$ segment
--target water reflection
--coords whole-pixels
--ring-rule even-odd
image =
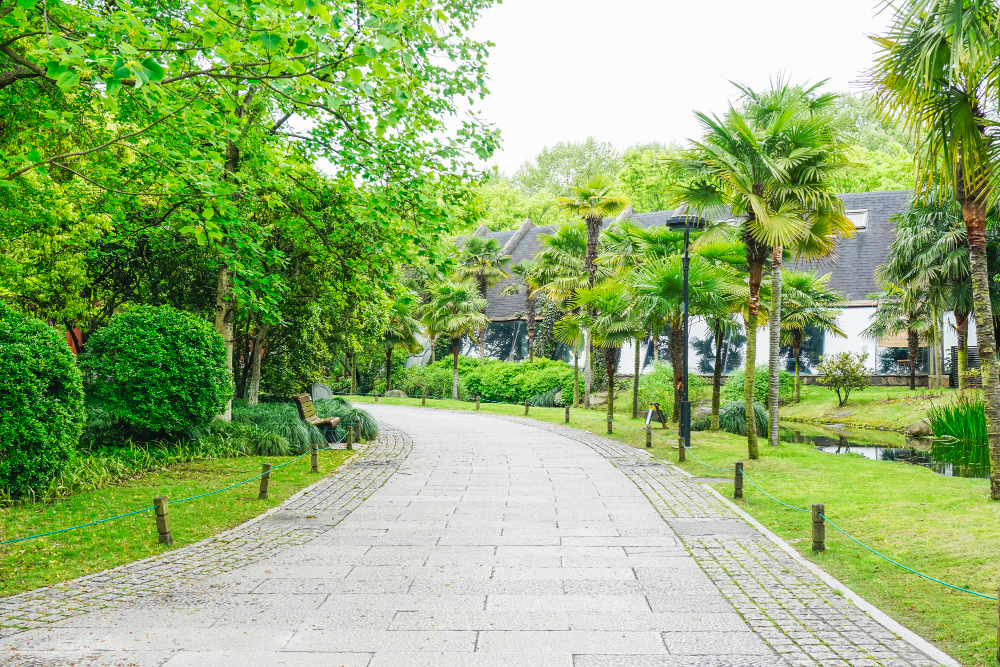
[[[799,425],[781,427],[778,438],[783,441],[810,444],[820,451],[835,454],[856,454],[872,460],[901,462],[928,468],[939,474],[950,476],[984,478],[989,477],[989,468],[977,461],[975,456],[953,450],[943,451],[941,447],[935,445],[933,438],[918,438],[906,437],[904,442],[891,442],[889,438],[902,439],[898,434],[887,435],[884,442],[859,441],[856,436],[848,431],[838,432],[831,431],[829,435],[803,432]],[[866,434],[866,440],[877,439],[877,434]]]

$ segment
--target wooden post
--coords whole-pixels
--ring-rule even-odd
[[[346,450],[353,450],[353,446],[354,424],[348,425],[348,430],[346,438]]]
[[[311,473],[318,473],[318,444],[311,444]]]
[[[378,401],[378,393],[377,391],[373,391],[374,401],[376,404]]]
[[[647,448],[651,448],[651,426],[647,424],[645,427],[645,445]]]
[[[160,496],[154,498],[154,511],[159,544],[172,545],[174,542],[172,534],[168,512],[168,496]]]
[[[997,658],[998,662],[1000,662],[1000,622],[998,622],[997,641],[998,641]],[[998,619],[1000,619],[1000,586],[997,590],[998,594],[997,610],[998,612]]]
[[[477,411],[480,410],[480,395],[477,395],[476,398],[476,408],[475,408]]]
[[[743,499],[743,462],[735,462],[734,487],[734,499]]]
[[[361,442],[361,437],[360,422],[355,422],[352,427],[354,432],[354,442],[359,443]]]
[[[426,406],[426,392],[422,390],[421,404],[422,406]]]
[[[262,466],[262,470],[263,474],[260,479],[259,495],[258,500],[264,500],[268,499],[268,491],[270,472],[272,465],[265,462]]]
[[[612,425],[613,421],[611,415],[607,415],[607,434],[612,434]]]
[[[565,416],[564,423],[569,423],[570,419],[570,406],[566,404],[565,409]]]
[[[824,504],[815,502],[812,506],[812,550],[815,552],[825,552],[825,511]]]
[[[524,410],[525,410],[524,414],[527,415],[529,414],[529,400],[527,397],[524,402]]]

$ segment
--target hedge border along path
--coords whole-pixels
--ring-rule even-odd
[[[389,458],[399,462],[409,454],[411,443],[407,435],[386,427],[375,441],[359,446],[357,454],[329,476],[295,494],[282,505],[234,528],[192,545],[58,585],[0,599],[0,639],[77,615],[117,607],[126,602],[146,598],[154,600],[165,594],[197,597],[200,582],[214,575],[258,562],[291,547],[308,542],[338,523],[385,482],[395,470],[394,466],[365,466],[365,461]],[[184,593],[172,593],[183,585]]]

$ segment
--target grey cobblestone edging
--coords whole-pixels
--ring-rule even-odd
[[[335,526],[386,481],[411,450],[412,442],[406,434],[384,426],[377,440],[358,447],[358,454],[327,477],[294,495],[279,507],[234,528],[197,543],[153,557],[63,583],[0,599],[0,639],[84,613],[116,607],[126,602],[183,588],[196,592],[200,580],[263,560],[291,547],[306,543]]]
[[[771,539],[743,520],[741,513],[705,484],[689,482],[690,475],[671,463],[658,461],[650,453],[589,432],[522,417],[498,417],[531,425],[577,440],[609,459],[641,489],[666,522],[672,527],[694,558],[743,618],[790,665],[797,667],[865,667],[869,666],[906,667],[958,666],[957,662],[876,610],[877,620],[832,588],[831,583],[844,590],[831,576],[820,576],[799,557],[794,557]],[[899,632],[889,630],[886,625],[898,627]]]

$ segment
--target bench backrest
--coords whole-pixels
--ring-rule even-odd
[[[293,396],[293,399],[296,403],[300,417],[304,420],[308,421],[312,418],[316,416],[314,405],[310,394],[302,394]]]

